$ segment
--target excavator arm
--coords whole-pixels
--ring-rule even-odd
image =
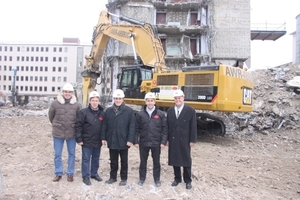
[[[117,40],[132,46],[133,48],[135,59],[135,63],[138,63],[136,52],[138,53],[141,60],[142,60],[143,64],[153,68],[155,72],[165,72],[166,68],[164,58],[165,54],[160,40],[157,35],[157,32],[155,28],[149,24],[137,21],[137,20],[112,14],[106,11],[102,11],[99,18],[98,23],[94,30],[92,43],[93,43],[90,55],[85,57],[86,61],[84,68],[84,70],[81,74],[83,77],[83,104],[84,106],[88,105],[88,95],[90,91],[94,90],[97,83],[97,79],[100,75],[99,66],[104,52],[106,48],[108,42],[111,37]],[[128,22],[132,24],[111,24],[111,16],[119,17],[121,21],[122,20]]]

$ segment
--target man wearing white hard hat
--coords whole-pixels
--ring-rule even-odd
[[[100,94],[96,91],[92,91],[89,95],[89,103],[88,107],[81,109],[77,116],[76,125],[75,130],[76,128],[76,140],[77,144],[81,146],[82,150],[82,156],[81,169],[83,181],[86,185],[91,185],[90,177],[91,178],[99,182],[103,180],[98,174],[100,153],[102,144],[101,140],[101,136],[102,126],[104,119],[104,109],[99,105],[100,101]]]
[[[120,155],[121,163],[120,176],[121,180],[119,184],[120,186],[124,186],[127,184],[128,172],[128,150],[135,140],[135,117],[133,109],[125,105],[124,100],[125,96],[123,90],[118,89],[113,92],[113,98],[114,102],[113,106],[108,108],[105,112],[105,119],[101,137],[103,145],[107,145],[109,149],[110,161],[110,178],[104,183],[111,184],[117,181],[117,173],[119,164],[118,161]]]
[[[48,112],[49,119],[52,125],[52,132],[54,148],[54,154],[55,176],[53,180],[54,182],[58,182],[62,177],[63,174],[62,153],[64,143],[66,140],[68,152],[68,167],[66,172],[68,181],[72,183],[73,179],[75,166],[75,151],[76,145],[75,134],[75,130],[76,116],[81,108],[80,104],[77,102],[76,98],[73,94],[74,89],[70,83],[66,83],[62,89],[62,93],[59,93],[56,100],[52,102]]]
[[[155,185],[158,187],[161,185],[160,176],[161,167],[160,163],[160,159],[161,149],[166,145],[167,141],[167,123],[165,114],[160,110],[158,108],[155,104],[155,93],[150,92],[145,95],[145,106],[141,111],[137,113],[136,118],[136,142],[135,146],[139,148],[140,157],[139,176],[139,180],[138,185],[142,186],[146,178],[147,168],[147,159],[149,155],[149,151],[151,151],[152,158],[153,162],[153,177]]]
[[[196,114],[195,109],[189,106],[184,103],[184,94],[182,90],[175,90],[174,93],[175,106],[168,109],[167,113],[168,135],[168,147],[169,145],[168,154],[168,165],[173,166],[174,174],[174,180],[171,186],[177,186],[182,180],[181,171],[181,167],[183,167],[183,179],[186,184],[186,189],[192,189],[191,181],[192,183],[191,174],[192,176],[191,169],[192,164],[191,153],[191,147],[193,147],[196,142],[197,138],[197,129]]]

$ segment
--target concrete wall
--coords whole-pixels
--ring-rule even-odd
[[[232,58],[242,58],[247,59],[250,55],[250,0],[214,0],[210,12],[211,19],[210,21],[212,38],[211,41],[211,55],[213,59],[223,58],[227,59]]]

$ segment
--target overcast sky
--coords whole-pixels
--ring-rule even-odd
[[[39,43],[52,42],[61,43],[63,37],[75,37],[79,38],[82,44],[90,44],[92,36],[93,28],[97,23],[99,15],[101,10],[105,9],[106,0],[15,0],[0,0],[0,41],[13,42],[41,42]],[[300,12],[300,0],[287,0],[283,1],[271,0],[251,0],[251,24],[257,23],[280,24],[286,23],[286,28],[287,34],[276,41],[251,41],[251,68],[257,68],[272,67],[292,61],[292,36],[289,34],[296,30],[296,17]]]

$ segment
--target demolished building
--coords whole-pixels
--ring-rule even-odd
[[[108,0],[107,8],[108,12],[121,16],[125,16],[154,25],[157,30],[165,52],[165,62],[167,67],[171,70],[177,70],[187,65],[227,64],[228,65],[242,67],[244,63],[250,56],[250,0],[239,0],[237,1],[227,0],[145,0]],[[102,70],[102,75],[105,76],[103,87],[110,87],[112,89],[117,87],[116,78],[121,66],[134,64],[134,55],[132,47],[117,40],[111,39],[109,42],[104,55],[104,64]],[[129,22],[120,21],[117,17],[113,18],[113,23],[121,24]],[[109,91],[105,89],[101,91]]]

